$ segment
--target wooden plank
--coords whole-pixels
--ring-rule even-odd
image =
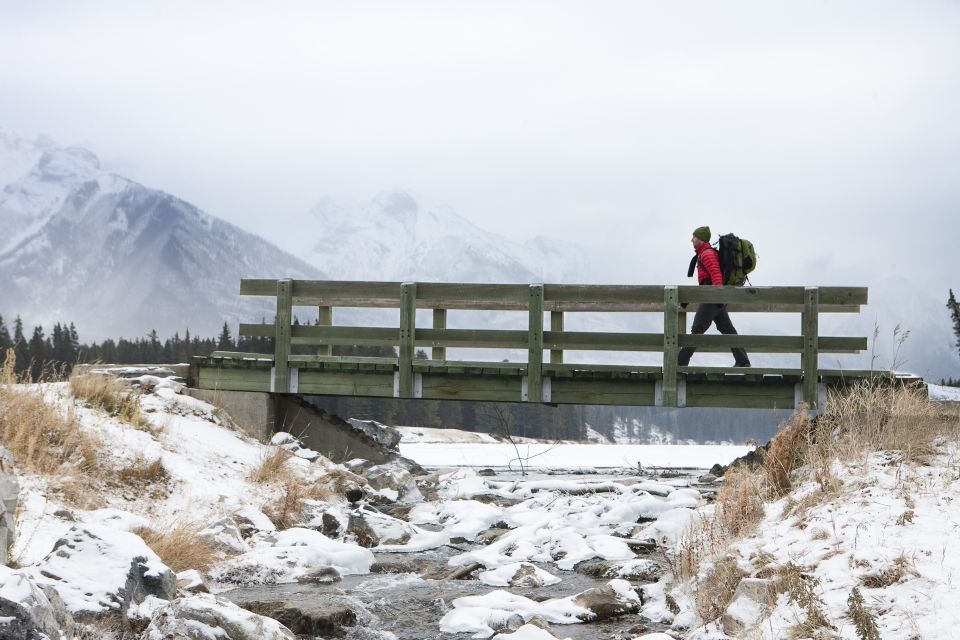
[[[677,391],[677,377],[679,342],[678,328],[679,294],[677,286],[666,286],[663,291],[664,299],[663,369],[662,395],[664,407],[676,407],[678,402]]]
[[[414,358],[417,284],[413,282],[404,282],[401,286],[400,329],[399,361],[398,365],[399,379],[399,398],[414,398],[414,383],[412,363]]]
[[[711,374],[715,373],[727,375],[741,375],[745,374],[756,375],[785,376],[802,376],[803,370],[799,368],[753,367],[749,368],[723,367],[687,366],[689,367],[679,367],[679,372],[693,375],[698,374]]]
[[[274,379],[272,391],[279,393],[287,393],[289,389],[289,379],[288,358],[290,353],[291,339],[292,293],[292,281],[288,279],[276,281],[276,316],[275,339],[274,370]]]
[[[801,360],[804,371],[803,388],[803,398],[809,409],[818,410],[818,352],[819,346],[818,337],[819,293],[817,287],[805,288],[805,309],[802,315],[803,352]]]
[[[496,310],[506,310],[527,311],[528,286],[521,284],[444,283],[418,283],[418,308],[429,308]]]
[[[562,333],[564,330],[564,311],[551,311],[550,316],[550,330],[552,334]],[[562,364],[564,358],[562,349],[552,349],[550,352],[550,364]]]
[[[648,352],[660,352],[663,347],[663,334],[655,333],[627,333],[572,331],[557,332],[549,331],[544,334],[544,347],[548,349]]]
[[[272,354],[266,354],[247,352],[213,351],[209,357],[216,358],[247,359],[266,360],[273,361],[274,355]]]
[[[444,375],[434,375],[425,372],[422,376],[422,399],[445,399],[491,401],[519,402],[521,395],[521,381],[519,377],[505,378],[464,375],[460,376]]]
[[[467,329],[418,329],[416,333],[416,345],[432,347],[437,346],[471,348],[527,349],[529,343],[528,332],[523,330],[489,330]]]
[[[502,372],[521,372],[525,375],[527,368],[527,362],[470,361],[452,360],[443,361],[435,360],[414,360],[413,365],[415,371],[427,370],[440,371],[455,369],[481,369],[493,371],[494,370]]]
[[[662,368],[658,366],[624,365],[602,364],[564,363],[559,365],[549,364],[544,364],[544,375],[551,375],[576,372],[590,373],[599,372],[647,373],[656,374],[662,373]]]
[[[301,369],[299,376],[299,393],[304,394],[331,395],[354,397],[393,397],[394,383],[393,373],[372,373],[316,370],[317,369]]]
[[[318,326],[327,327],[333,326],[333,308],[329,306],[318,306]],[[322,343],[318,348],[317,355],[324,356],[328,356],[332,355],[332,345],[328,343]]]
[[[306,364],[315,363],[366,364],[374,364],[395,365],[399,362],[397,358],[383,357],[357,356],[331,356],[309,355],[291,355],[289,359],[289,363],[299,363]]]
[[[213,367],[199,368],[197,384],[198,388],[212,390],[247,391],[270,392],[270,368],[258,369],[225,369]]]
[[[553,379],[551,383],[551,403],[563,404],[611,405],[632,406],[653,406],[655,399],[655,381],[630,381],[613,384],[608,382],[570,379]]]
[[[544,321],[544,285],[529,285],[529,318],[528,341],[527,402],[542,402],[542,376],[544,341],[543,325]]]
[[[432,323],[433,329],[437,329],[441,330],[446,329],[447,323],[447,310],[444,308],[434,308],[432,315]],[[436,360],[446,360],[446,347],[441,345],[431,345],[431,359]]]
[[[679,286],[680,302],[697,303],[783,304],[804,305],[804,287],[713,287]],[[824,287],[822,292],[825,304],[846,305],[867,303],[867,289],[863,287]]]
[[[695,346],[699,351],[716,352],[726,351],[733,347],[742,347],[759,353],[802,353],[804,346],[803,336],[779,336],[729,335],[705,334],[701,335],[683,335],[679,336],[680,346]],[[819,337],[819,351],[833,353],[861,351],[867,349],[867,339],[863,337],[831,337]]]

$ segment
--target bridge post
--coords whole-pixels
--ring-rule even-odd
[[[447,323],[447,310],[442,308],[433,309],[433,329],[446,329]],[[434,360],[446,360],[446,347],[433,346],[431,350],[431,358]]]
[[[560,311],[551,311],[551,332],[564,332],[564,312]],[[550,351],[550,364],[563,364],[564,357],[562,349],[555,349]]]
[[[292,281],[288,279],[277,280],[277,300],[273,380],[271,386],[271,391],[278,393],[287,393],[289,389],[289,375],[288,360],[290,352],[291,338],[292,294]]]
[[[403,282],[401,286],[400,315],[400,337],[398,366],[399,370],[399,398],[414,398],[414,380],[412,363],[414,358],[414,345],[416,309],[416,282]]]
[[[327,327],[333,326],[333,308],[328,306],[321,306],[317,309],[319,310],[318,326]],[[318,346],[317,355],[324,356],[328,356],[332,355],[332,347],[329,343]]]
[[[679,310],[679,300],[678,287],[674,285],[664,287],[664,339],[663,347],[664,357],[662,371],[663,378],[662,383],[662,404],[666,407],[676,407],[678,402],[677,381],[679,346],[678,340]]]
[[[809,410],[821,410],[825,407],[819,407],[818,390],[819,377],[818,366],[818,324],[819,290],[815,287],[807,287],[804,293],[804,310],[802,314],[802,325],[803,347],[802,359],[803,377],[803,398]]]
[[[542,402],[543,333],[544,289],[543,284],[534,284],[529,287],[529,315],[527,397],[527,402]]]

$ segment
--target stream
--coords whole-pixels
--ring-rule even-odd
[[[438,621],[452,609],[455,598],[483,595],[499,589],[537,601],[567,597],[608,584],[611,578],[590,575],[589,565],[598,566],[599,559],[578,563],[575,570],[561,570],[553,563],[531,563],[561,579],[557,585],[530,587],[497,587],[484,584],[473,575],[464,579],[434,579],[438,572],[449,571],[448,561],[455,556],[484,548],[482,542],[457,542],[424,551],[402,553],[374,551],[376,560],[370,574],[345,576],[339,581],[327,583],[294,583],[239,587],[218,594],[248,608],[253,603],[272,603],[274,609],[286,607],[299,610],[334,609],[353,613],[335,626],[315,628],[313,635],[288,624],[303,637],[357,640],[464,640],[475,636],[471,633],[442,633]],[[638,614],[628,614],[597,622],[550,625],[550,631],[559,638],[626,640],[642,633],[662,631],[665,626],[647,620]],[[653,478],[634,475],[590,474],[590,481],[643,482],[653,481],[678,487],[691,487],[708,494],[712,488],[696,487],[697,472],[687,472],[676,477]],[[584,473],[557,473],[521,476],[504,469],[497,469],[496,481],[534,482],[545,479],[583,481]],[[664,565],[661,552],[639,549],[637,556]],[[632,578],[629,584],[639,593],[644,583]]]

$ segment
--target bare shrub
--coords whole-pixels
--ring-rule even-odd
[[[820,587],[820,580],[814,576],[809,568],[799,566],[793,563],[789,563],[777,570],[776,588],[778,593],[786,593],[790,602],[797,605],[804,614],[804,619],[792,630],[791,638],[800,638],[813,636],[820,629],[832,629],[824,610],[825,605],[823,600],[817,592]]]
[[[766,475],[767,487],[774,497],[778,498],[787,494],[792,487],[791,475],[800,463],[811,432],[811,421],[806,411],[799,411],[794,414],[792,419],[772,440],[764,456],[764,467]]]
[[[740,569],[735,558],[731,557],[723,557],[715,561],[703,579],[698,582],[694,596],[695,603],[698,614],[703,622],[714,621],[722,615],[731,601],[738,585],[747,574]]]
[[[278,529],[285,529],[297,525],[302,521],[305,511],[304,500],[308,497],[306,489],[292,474],[288,474],[281,484],[279,498],[264,505],[263,512]]]
[[[764,505],[763,498],[766,479],[761,474],[743,467],[739,467],[727,472],[724,477],[724,483],[718,492],[716,498],[716,515],[724,538],[738,537],[751,533],[764,515]]]
[[[149,463],[142,455],[138,455],[130,464],[115,471],[111,479],[122,486],[147,493],[150,497],[157,498],[164,497],[169,487],[171,476],[159,457]]]
[[[110,376],[101,374],[82,374],[71,376],[69,383],[71,394],[92,408],[103,411],[137,428],[147,430],[151,424],[141,412],[140,394],[124,382]]]
[[[195,569],[202,572],[208,570],[217,559],[217,551],[209,542],[197,536],[204,527],[195,522],[187,520],[180,520],[162,528],[141,528],[135,531],[144,541],[161,559],[169,567],[175,572],[179,572],[190,569]]]
[[[866,607],[861,593],[858,588],[854,588],[847,600],[848,608],[848,615],[853,622],[860,640],[881,640],[875,617]]]

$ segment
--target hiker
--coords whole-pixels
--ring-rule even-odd
[[[719,253],[710,245],[711,231],[707,225],[694,230],[691,241],[696,254],[695,259],[699,286],[722,286],[723,282],[720,266]],[[702,303],[697,308],[690,334],[703,334],[714,322],[721,334],[737,334],[726,309],[726,304]],[[732,348],[736,367],[751,367],[746,351],[741,348]],[[696,348],[687,346],[680,350],[678,360],[679,366],[687,366]]]

